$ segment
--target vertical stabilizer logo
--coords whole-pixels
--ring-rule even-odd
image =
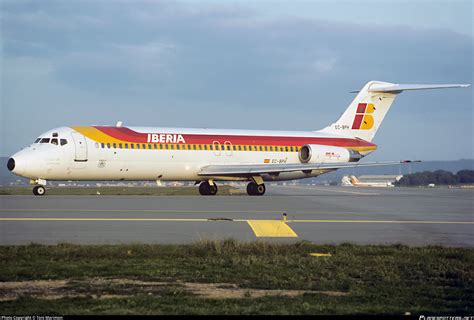
[[[352,129],[359,130],[368,130],[372,128],[374,124],[373,112],[375,111],[375,108],[373,104],[369,103],[359,103],[357,107],[356,113],[352,127]]]

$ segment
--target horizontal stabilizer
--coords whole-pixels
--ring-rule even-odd
[[[433,89],[456,88],[460,88],[469,87],[471,84],[430,84],[432,85],[426,84],[394,84],[390,85],[375,85],[371,86],[368,90],[370,92],[383,92],[398,93],[402,91],[409,90],[418,90]]]

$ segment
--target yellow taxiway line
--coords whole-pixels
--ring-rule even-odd
[[[474,225],[474,221],[427,221],[405,220],[286,220],[259,220],[237,219],[233,219],[232,222],[245,222],[250,226],[256,237],[298,237],[297,233],[287,223],[377,223],[382,224],[386,223],[395,224],[451,224]],[[77,218],[71,217],[67,218],[55,217],[1,217],[0,221],[101,221],[118,222],[122,221],[135,222],[145,221],[166,222],[213,222],[217,220],[198,218]]]
[[[183,219],[175,218],[177,219],[169,218],[57,218],[35,217],[28,217],[26,218],[0,218],[0,221],[150,221],[173,222],[208,222],[208,219],[194,219],[196,218]]]
[[[406,224],[474,224],[474,221],[434,221],[412,220],[288,220],[287,223],[383,223]]]
[[[221,221],[207,218],[111,218],[95,218],[91,217],[83,218],[67,217],[69,218],[55,217],[0,217],[0,221],[145,221],[194,222],[206,222]],[[474,221],[437,221],[415,220],[346,220],[338,219],[300,220],[294,219],[296,220],[287,220],[286,223],[396,223],[419,224],[474,224]],[[275,224],[275,226],[282,223],[285,224],[285,221],[281,220],[262,220],[240,219],[233,219],[227,221],[261,223]]]

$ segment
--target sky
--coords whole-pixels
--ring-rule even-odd
[[[350,91],[358,90],[369,80],[378,80],[399,83],[472,83],[473,67],[473,6],[471,1],[208,1],[108,1],[98,0],[44,1],[0,0],[0,156],[8,156],[29,144],[42,133],[56,127],[72,125],[113,125],[119,120],[130,126],[192,127],[247,129],[318,130],[335,121],[354,98]],[[374,160],[418,159],[423,160],[452,160],[474,157],[473,87],[466,89],[454,89],[405,92],[398,96],[373,141],[380,147],[369,159]]]

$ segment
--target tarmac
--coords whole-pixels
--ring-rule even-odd
[[[187,243],[205,239],[210,240],[231,238],[244,241],[276,241],[291,242],[304,240],[322,244],[338,244],[342,243],[373,244],[437,245],[463,247],[474,247],[474,189],[424,188],[380,188],[301,186],[280,186],[267,184],[267,194],[261,197],[241,195],[225,196],[50,196],[0,196],[0,245],[16,245],[32,243],[51,244],[61,243],[102,244],[137,243]]]

